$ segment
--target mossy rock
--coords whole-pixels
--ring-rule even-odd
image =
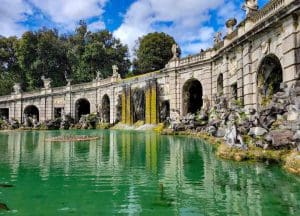
[[[284,168],[289,172],[300,176],[300,153],[298,152],[294,152],[290,153],[290,154],[286,156],[285,161]]]
[[[155,131],[159,133],[160,133],[164,130],[165,126],[163,123],[161,123],[157,125],[154,129],[154,131]]]
[[[101,123],[97,124],[96,128],[99,129],[109,129],[110,128],[110,124],[108,123]]]

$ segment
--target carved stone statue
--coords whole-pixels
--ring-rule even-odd
[[[261,44],[262,53],[264,54],[268,54],[270,51],[270,40],[266,40],[268,41],[263,41]]]
[[[234,27],[237,23],[237,20],[234,18],[230,18],[232,19],[227,20],[226,25],[228,34],[231,34],[233,32],[234,28]]]
[[[215,45],[221,42],[222,42],[222,33],[221,32],[217,32],[214,37],[214,43]]]
[[[173,44],[172,47],[172,53],[173,55],[172,60],[178,59],[179,57],[179,53],[180,55],[179,50],[179,46],[177,44]]]
[[[117,78],[121,78],[120,74],[118,72],[119,69],[117,65],[113,65],[112,67],[113,73],[112,77]]]
[[[246,11],[246,15],[250,15],[253,11],[254,12],[258,10],[258,1],[256,0],[245,0],[245,2],[243,6],[243,9]]]
[[[15,83],[13,87],[15,95],[16,94],[20,94],[21,92],[21,84],[19,83]]]
[[[101,73],[102,72],[98,71],[96,73],[96,81],[102,80],[101,79]]]
[[[66,80],[67,82],[67,86],[71,86],[72,78],[71,80],[70,78]]]
[[[44,88],[47,89],[51,88],[51,84],[52,80],[49,78],[45,78],[44,74],[41,78],[42,82],[43,80]]]

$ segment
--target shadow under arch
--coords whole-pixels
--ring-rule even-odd
[[[24,112],[24,116],[31,117],[31,118],[36,117],[37,121],[39,121],[39,108],[38,110],[37,106],[33,105],[29,105],[25,107]]]
[[[75,104],[75,120],[78,122],[83,114],[84,115],[90,114],[90,103],[87,99],[83,98],[81,98],[77,100]]]
[[[203,98],[202,100],[203,93],[203,89],[201,84],[200,81],[194,78],[187,80],[183,86],[183,91],[182,95],[183,103],[183,115],[185,115],[189,113],[194,114],[199,111],[200,111],[203,104]]]
[[[223,75],[221,72],[218,76],[217,81],[217,92],[218,96],[220,96],[224,94],[224,80]]]
[[[258,92],[257,95],[258,105],[260,106],[262,105],[270,98],[276,93],[280,90],[280,85],[283,81],[283,72],[281,64],[279,59],[276,55],[272,54],[269,54],[262,59],[258,68],[257,77],[257,88]]]

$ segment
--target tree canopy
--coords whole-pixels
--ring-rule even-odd
[[[53,29],[43,28],[37,31],[26,31],[20,38],[14,37],[0,37],[0,95],[9,94],[12,90],[13,84],[17,82],[21,83],[23,91],[30,91],[44,87],[40,77],[51,78],[53,87],[62,86],[66,84],[66,78],[71,78],[74,84],[79,83],[92,81],[98,72],[102,78],[106,78],[112,74],[112,65],[118,65],[120,76],[125,77],[129,74],[129,70],[131,66],[127,45],[123,45],[120,40],[114,37],[112,33],[107,30],[102,30],[95,32],[89,32],[85,21],[80,21],[73,34],[67,35],[60,35],[57,30]],[[173,55],[171,50],[172,46],[175,42],[174,38],[164,33],[155,32],[139,38],[136,45],[135,56],[132,69],[133,74],[140,74],[158,70],[164,67]]]
[[[161,69],[165,66],[172,57],[173,56],[172,51],[172,46],[175,42],[174,38],[167,34],[163,33],[153,32],[155,33],[150,33],[138,39],[136,46],[135,55],[136,56],[133,62],[133,74],[141,74]]]
[[[111,32],[104,30],[93,32],[88,31],[86,23],[82,20],[76,29],[74,34],[68,35],[59,35],[58,30],[43,28],[37,31],[27,31],[19,39],[15,37],[0,37],[0,95],[2,95],[10,93],[14,82],[21,82],[23,90],[27,91],[37,89],[42,87],[42,83],[41,76],[43,75],[47,78],[51,78],[53,87],[61,86],[66,84],[65,76],[73,79],[73,83],[78,83],[90,81],[95,77],[98,71],[104,79],[112,74],[112,65],[117,65],[120,73],[123,78],[128,72],[130,65],[128,50],[127,46],[122,44],[119,40],[114,37]]]

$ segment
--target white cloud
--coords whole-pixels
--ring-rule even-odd
[[[19,25],[19,21],[26,19],[26,14],[30,14],[32,13],[31,9],[27,3],[22,0],[1,0],[0,11],[0,35],[5,36],[21,35],[23,31],[24,32],[25,28],[20,24]]]
[[[73,30],[75,25],[79,20],[86,19],[93,17],[99,17],[99,20],[104,12],[103,9],[107,0],[29,0],[33,5],[38,8],[44,13],[48,15],[52,21],[66,28]]]
[[[88,25],[88,30],[93,32],[99,30],[105,29],[105,27],[106,27],[104,22],[101,20],[93,22]]]
[[[41,21],[42,21],[47,17],[52,24],[60,29],[67,30],[74,30],[75,27],[79,20],[93,18],[95,21],[89,24],[89,29],[91,30],[102,29],[106,27],[102,19],[102,16],[104,12],[104,7],[108,0],[1,0],[0,9],[0,35],[6,36],[10,36],[15,35],[20,36],[23,32],[27,30],[26,25],[26,21],[30,15],[35,15],[36,10],[40,11],[42,16]]]
[[[226,19],[230,17],[236,17],[240,20],[243,13],[240,9],[240,0],[211,0],[207,1],[197,0],[184,0],[179,1],[169,0],[138,0],[130,6],[125,15],[123,22],[119,28],[114,32],[115,36],[120,38],[122,42],[128,44],[131,49],[133,48],[138,37],[142,36],[150,32],[157,31],[162,31],[167,33],[174,37],[181,47],[184,55],[195,53],[199,52],[202,49],[208,48],[212,43],[213,34],[222,26],[221,30],[225,24]],[[213,10],[218,17],[211,17],[211,11]],[[208,27],[208,22],[211,23],[215,22],[214,27]]]

